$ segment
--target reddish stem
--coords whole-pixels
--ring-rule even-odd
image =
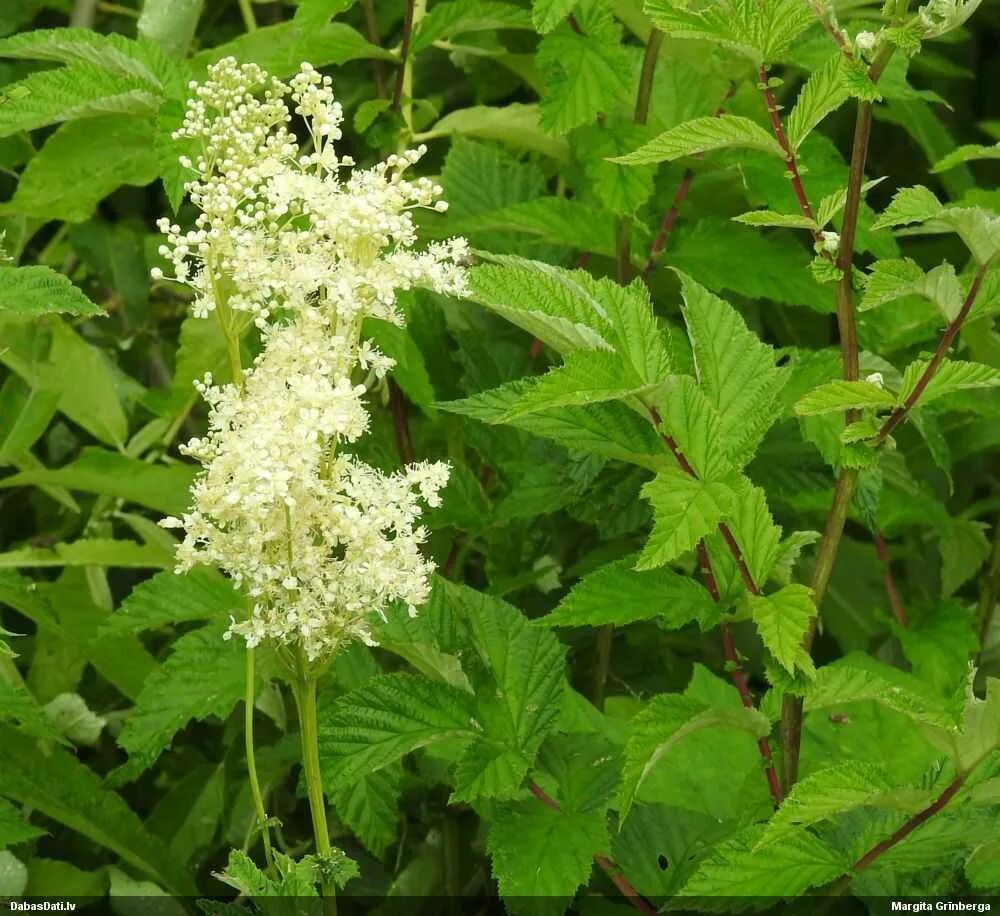
[[[403,465],[409,465],[414,459],[414,453],[409,428],[405,396],[395,380],[389,379],[390,404],[394,427],[396,445],[398,454]]]
[[[619,866],[606,856],[602,855],[594,855],[594,861],[602,869],[633,907],[643,913],[653,916],[657,913],[656,907],[640,894],[624,876]],[[532,794],[544,804],[553,810],[561,811],[559,804],[536,783],[532,782],[528,787]]]
[[[815,220],[814,212],[806,194],[799,170],[796,156],[782,124],[776,99],[768,83],[768,75],[762,64],[758,69],[758,78],[766,106],[773,133],[784,154],[789,177],[802,214],[811,220]],[[822,237],[818,230],[814,230],[814,237],[819,241]]]
[[[908,628],[908,620],[902,600],[897,588],[891,568],[891,561],[885,540],[880,531],[874,530],[873,535],[876,554],[883,567],[883,578],[891,610],[899,625],[904,628]]]
[[[905,420],[936,373],[947,352],[970,312],[981,287],[982,282],[989,267],[988,263],[980,266],[975,275],[967,295],[960,310],[944,333],[932,358],[902,406],[896,408],[882,426],[876,439],[876,443],[881,443]]]
[[[400,55],[393,92],[391,108],[394,112],[399,112],[401,108],[406,71],[412,38],[415,0],[407,0],[405,9],[402,38],[400,49]]]
[[[968,773],[964,773],[955,778],[935,801],[909,819],[889,837],[877,844],[852,865],[852,872],[858,872],[869,866],[882,855],[905,838],[935,814],[942,810],[948,803],[960,790],[968,777]]]

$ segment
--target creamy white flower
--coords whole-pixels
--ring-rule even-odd
[[[838,233],[834,231],[821,231],[821,245],[824,251],[831,253],[835,253],[838,249],[840,242],[840,237]]]
[[[855,39],[855,47],[858,52],[864,54],[873,50],[877,42],[877,36],[872,31],[860,31]]]
[[[200,212],[193,231],[161,220],[167,242],[159,252],[173,263],[175,278],[195,290],[194,313],[202,318],[217,310],[227,333],[232,312],[248,312],[260,329],[264,351],[235,383],[218,386],[209,376],[198,386],[209,405],[208,431],[181,448],[204,466],[193,487],[193,509],[161,524],[186,531],[177,555],[178,572],[205,563],[224,570],[246,597],[248,609],[230,628],[253,646],[265,640],[302,647],[310,658],[323,657],[356,637],[371,642],[371,616],[400,601],[413,610],[427,598],[432,565],[419,550],[428,533],[419,523],[423,504],[436,506],[449,475],[446,463],[419,463],[387,475],[344,451],[367,432],[366,385],[384,377],[394,363],[360,333],[366,316],[401,323],[397,292],[419,286],[454,295],[466,292],[467,242],[456,239],[417,249],[412,210],[422,207],[439,209],[441,188],[426,178],[407,179],[403,173],[419,160],[423,149],[392,156],[372,168],[347,171],[354,163],[335,154],[343,115],[326,78],[306,63],[286,86],[257,67],[226,59],[211,67],[208,82],[195,85],[178,137],[199,142],[203,152],[190,165],[197,175],[186,187]],[[294,114],[304,120],[311,138],[305,154],[287,127]]]

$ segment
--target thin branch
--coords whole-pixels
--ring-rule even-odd
[[[381,47],[380,32],[374,0],[362,0],[361,5],[366,35],[369,42],[376,47]],[[384,62],[378,58],[372,58],[372,67],[377,97],[383,99],[386,95],[386,80]]]
[[[935,814],[942,810],[949,802],[962,788],[968,777],[970,770],[957,776],[945,789],[939,797],[925,808],[911,817],[898,829],[891,836],[877,844],[854,863],[851,872],[856,873],[868,867],[886,852],[903,840]]]
[[[895,582],[891,567],[891,561],[885,541],[881,531],[873,530],[873,537],[876,554],[883,567],[883,578],[889,604],[894,617],[899,625],[904,628],[908,628],[908,621],[905,608]]]
[[[879,431],[875,442],[880,445],[900,425],[905,421],[939,368],[951,345],[971,311],[990,265],[985,262],[977,271],[961,308],[944,333],[933,356],[911,392],[902,405],[894,410]]]
[[[392,98],[392,110],[398,113],[401,109],[407,75],[410,65],[410,49],[414,24],[416,0],[407,0],[406,4],[400,50],[400,58],[396,76]]]
[[[658,912],[656,907],[635,889],[622,872],[621,868],[609,858],[603,855],[596,855],[593,860],[607,875],[632,906],[640,912],[653,916]],[[560,806],[543,788],[533,781],[528,787],[535,797],[552,810],[561,811]]]
[[[643,125],[647,124],[654,77],[659,54],[663,44],[664,36],[662,32],[654,28],[647,39],[636,99],[636,104],[633,121],[637,124]]]
[[[243,20],[246,32],[251,33],[257,31],[257,21],[252,6],[251,0],[237,0]]]
[[[401,462],[404,466],[412,463],[414,459],[414,453],[409,428],[406,399],[401,389],[394,379],[389,379],[390,406],[393,420],[395,439],[398,454]]]

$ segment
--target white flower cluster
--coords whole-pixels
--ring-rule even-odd
[[[255,67],[226,58],[211,68],[208,81],[195,85],[178,138],[199,141],[202,151],[196,161],[181,160],[197,174],[186,187],[200,213],[193,231],[161,220],[167,243],[160,251],[174,263],[175,278],[195,290],[195,315],[218,314],[224,334],[233,332],[226,316],[248,312],[261,332],[263,351],[237,382],[217,387],[209,376],[199,387],[210,407],[208,432],[182,448],[204,466],[193,488],[193,510],[161,524],[186,529],[178,555],[178,572],[203,562],[224,569],[248,599],[248,612],[230,628],[253,646],[266,639],[303,647],[310,660],[327,655],[355,637],[371,641],[370,618],[398,600],[414,608],[427,599],[430,564],[419,552],[427,531],[419,525],[422,502],[435,506],[449,476],[446,463],[420,463],[386,475],[341,450],[367,432],[369,417],[363,400],[370,383],[385,376],[393,362],[361,337],[361,323],[368,315],[400,323],[397,291],[420,286],[459,296],[465,292],[466,243],[460,239],[416,250],[412,210],[421,206],[442,210],[439,187],[427,180],[402,177],[424,150],[410,151],[341,178],[352,162],[334,152],[343,115],[329,82],[306,63],[287,86]],[[287,127],[294,115],[303,120],[310,135],[306,153]]]
[[[929,0],[919,11],[919,19],[925,30],[925,38],[937,38],[962,26],[979,7],[981,0]]]

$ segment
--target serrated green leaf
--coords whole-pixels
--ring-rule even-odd
[[[43,266],[11,267],[0,266],[0,312],[36,315],[60,312],[83,316],[104,315],[103,311],[86,297],[84,293],[62,274]]]
[[[929,220],[939,215],[944,208],[935,195],[925,187],[919,186],[904,188],[896,192],[890,204],[872,225],[873,230]]]
[[[806,776],[796,784],[766,826],[765,830],[754,850],[766,848],[808,827],[862,807],[875,807],[887,810],[911,813],[925,807],[933,799],[926,790],[895,789],[880,768],[860,761],[849,761],[819,770]]]
[[[812,416],[857,409],[883,410],[895,406],[896,400],[892,393],[872,382],[860,381],[833,380],[813,389],[795,404],[795,412],[801,416]]]
[[[625,399],[642,393],[650,388],[631,374],[616,354],[601,350],[575,350],[567,355],[564,364],[551,370],[528,387],[525,393],[498,422],[506,422],[528,414],[560,407],[584,405]]]
[[[577,4],[578,0],[532,0],[532,19],[535,29],[542,34],[548,33],[566,18]]]
[[[862,312],[910,293],[915,283],[919,283],[925,276],[924,271],[911,259],[883,259],[875,262],[865,280],[865,290],[858,307]]]
[[[623,405],[609,402],[581,407],[565,407],[550,411],[518,417],[509,424],[539,437],[551,439],[572,450],[588,452],[654,469],[664,466],[671,460],[665,453],[662,445],[651,425],[636,413]],[[472,397],[437,405],[443,410],[472,417],[487,423],[498,422],[526,391],[524,382],[514,382]]]
[[[747,328],[743,319],[735,309],[684,274],[680,274],[683,298],[683,313],[694,353],[696,374],[702,388],[720,415],[722,440],[729,443],[728,456],[740,467],[749,461],[766,431],[776,419],[778,396],[785,379],[775,365],[774,351]]]
[[[0,798],[0,850],[4,849],[9,846],[16,845],[45,835],[45,831],[29,823],[18,808]]]
[[[575,157],[580,161],[596,197],[612,212],[624,215],[633,213],[653,195],[655,169],[651,167],[627,166],[609,160],[624,154],[642,144],[649,136],[648,128],[630,122],[605,118],[603,122],[583,126],[573,131],[572,146]]]
[[[160,97],[149,83],[138,78],[101,70],[89,64],[74,64],[63,68],[33,73],[13,86],[5,87],[6,97],[0,105],[0,138],[55,123],[112,114],[153,114],[160,103]]]
[[[925,687],[923,683],[913,676],[862,654],[854,652],[818,670],[806,693],[805,700],[805,711],[843,708],[854,702],[873,701],[902,714],[919,723],[951,730],[957,726],[959,713]]]
[[[736,497],[731,481],[704,481],[695,479],[676,467],[659,471],[656,478],[643,486],[642,495],[653,505],[655,522],[653,529],[636,565],[639,570],[651,569],[671,562],[695,547],[698,541],[714,530],[722,518],[731,511]]]
[[[755,122],[743,117],[731,115],[700,117],[673,127],[633,152],[622,156],[614,157],[611,161],[627,165],[641,165],[675,160],[687,156],[694,156],[708,151],[729,148],[755,149],[783,158],[784,154],[780,146],[772,136]]]
[[[843,188],[823,197],[816,209],[816,222],[820,227],[824,226],[835,218],[846,205],[847,189]],[[882,177],[863,182],[861,189],[862,198],[872,188],[886,179]]]
[[[43,707],[25,685],[12,682],[4,678],[0,678],[0,721],[16,728],[25,735],[60,743],[65,743],[61,734]]]
[[[925,731],[926,736],[937,746],[949,754],[960,774],[970,773],[1000,747],[1000,679],[988,677],[986,681],[986,696],[982,700],[974,694],[970,683],[966,696],[960,724],[957,729],[942,727],[932,727]]]
[[[817,221],[799,214],[790,214],[780,213],[769,210],[756,210],[747,212],[733,218],[734,221],[753,226],[765,227],[799,228],[817,232],[819,228]]]
[[[655,765],[688,736],[705,729],[726,728],[745,732],[756,739],[769,734],[770,725],[765,716],[756,710],[743,707],[711,707],[696,698],[677,694],[663,694],[653,698],[631,722],[631,733],[625,748],[625,761],[618,801],[620,817],[625,818],[643,784]]]
[[[450,2],[438,3],[432,6],[414,34],[410,51],[416,53],[439,40],[474,32],[494,32],[505,29],[532,30],[532,18],[526,10],[511,3],[494,0],[454,0]]]
[[[571,813],[555,810],[532,800],[519,805],[503,807],[490,826],[487,841],[493,871],[506,904],[515,914],[533,911],[533,905],[547,898],[552,906],[566,905],[579,886],[587,881],[592,867],[593,856],[607,850],[609,841],[603,812]]]
[[[547,78],[540,104],[541,124],[550,134],[561,135],[583,124],[593,121],[600,112],[608,111],[631,91],[629,57],[621,42],[621,28],[616,22],[610,9],[599,3],[589,2],[578,11],[579,31],[562,22],[541,40],[535,59]]]
[[[701,479],[717,480],[735,469],[727,453],[729,446],[724,437],[724,421],[694,379],[688,376],[670,376],[652,399],[662,422],[661,431],[673,438],[677,448]]]
[[[1000,386],[1000,370],[980,363],[951,360],[943,360],[919,396],[918,405],[922,406],[958,391],[994,387]],[[898,399],[899,404],[903,404],[913,392],[919,380],[929,365],[929,361],[923,360],[909,364],[904,372],[902,384]]]
[[[792,583],[774,593],[766,595],[748,595],[748,601],[753,619],[765,645],[779,663],[791,674],[801,671],[810,676],[816,672],[813,663],[803,644],[804,638],[816,613],[811,590],[806,586]]]
[[[740,548],[742,555],[755,583],[762,586],[771,574],[780,552],[782,530],[773,520],[764,490],[754,485],[746,478],[741,478],[734,488],[736,497],[727,519],[727,523]]]
[[[976,144],[968,144],[960,146],[936,162],[930,170],[935,173],[941,173],[971,161],[990,160],[1000,158],[1000,144],[988,147]]]
[[[543,130],[538,105],[532,104],[513,103],[503,106],[474,106],[451,112],[439,120],[427,131],[418,135],[413,139],[421,141],[454,135],[499,141],[516,149],[531,150],[559,161],[567,159],[569,154],[568,144],[563,138],[555,137]]]
[[[330,798],[339,818],[347,825],[373,855],[381,856],[395,838],[400,817],[397,807],[397,800],[401,790],[400,784],[403,774],[401,767],[391,765],[330,790]]]
[[[145,186],[159,175],[159,163],[155,148],[155,131],[150,121],[129,115],[118,115],[65,123],[51,136],[22,173],[14,198],[0,206],[0,214],[19,214],[36,218],[81,222],[92,216],[99,202],[111,192],[124,185]]]
[[[666,567],[647,571],[638,571],[634,568],[637,558],[633,555],[604,566],[581,579],[556,608],[538,621],[539,625],[551,627],[598,626],[609,624],[619,626],[642,620],[656,620],[669,629],[677,629],[691,622],[698,622],[702,629],[708,631],[718,620],[718,609],[707,590],[693,579]]]
[[[245,695],[245,647],[240,640],[223,640],[224,626],[212,625],[184,635],[173,644],[172,654],[147,680],[118,738],[119,743],[128,753],[129,761],[115,773],[115,782],[121,784],[135,778],[154,764],[161,753],[168,748],[175,734],[191,720],[226,716]]]
[[[72,542],[55,544],[50,547],[27,547],[0,553],[0,568],[82,566],[96,565],[125,568],[158,569],[173,567],[173,556],[157,545],[139,543],[127,540],[101,539],[82,539]]]
[[[864,66],[838,52],[813,72],[800,91],[786,124],[786,130],[789,141],[796,150],[816,126],[827,116],[853,96],[859,96],[870,102],[880,96],[868,78]]]
[[[741,830],[712,849],[679,893],[683,897],[753,897],[765,899],[798,896],[809,888],[829,883],[848,871],[851,863],[841,853],[815,835],[805,831],[797,832],[770,846],[765,855],[754,851],[764,832],[764,827],[755,825]]]
[[[971,886],[978,889],[985,890],[993,889],[1000,886],[1000,840],[991,840],[977,846],[965,861],[964,870]]]
[[[466,692],[442,683],[434,682],[404,674],[392,674],[371,679],[361,687],[341,697],[320,712],[319,739],[324,779],[328,791],[334,791],[364,775],[370,774],[398,761],[406,754],[432,743],[447,739],[476,737],[477,733],[471,696]]]

